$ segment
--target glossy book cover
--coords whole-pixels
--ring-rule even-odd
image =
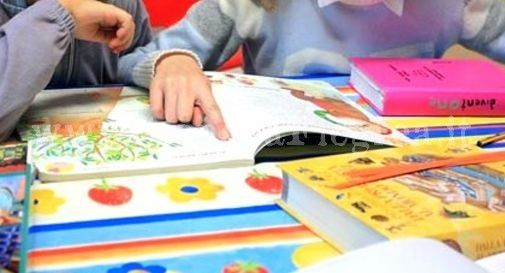
[[[28,272],[32,273],[145,272],[158,273],[179,272],[183,273],[220,272],[292,272],[297,269],[338,254],[336,250],[276,205],[274,200],[278,198],[282,189],[281,171],[272,164],[260,164],[252,167],[217,169],[191,172],[167,173],[112,178],[94,179],[56,183],[36,184],[33,188],[29,233],[31,238],[28,253]]]
[[[325,199],[327,206],[337,206],[385,239],[391,239],[407,237],[431,237],[445,242],[471,258],[478,259],[505,250],[505,161],[475,165],[459,166],[427,170],[340,190],[332,187],[349,179],[345,174],[349,170],[363,169],[380,166],[431,161],[456,156],[483,153],[474,146],[452,145],[445,141],[430,141],[430,144],[324,157],[281,164],[283,171],[300,183],[307,186]],[[332,220],[323,220],[324,224]]]
[[[29,195],[28,189],[30,182],[30,169],[26,163],[26,144],[18,143],[5,143],[0,146],[0,267],[9,272],[23,272],[22,270],[24,261],[25,249],[21,247],[22,243],[23,231],[26,227],[27,208],[28,204],[26,199]]]
[[[505,69],[489,60],[396,58],[353,58],[352,63],[351,83],[376,110],[383,115],[397,115],[404,116],[415,115],[436,116],[441,115],[464,116],[498,116],[505,115]]]

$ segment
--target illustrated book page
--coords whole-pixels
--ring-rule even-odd
[[[261,77],[219,73],[208,73],[214,93],[232,137],[229,141],[218,141],[207,126],[199,128],[184,124],[170,125],[163,121],[154,120],[149,109],[149,100],[146,91],[127,87],[94,89],[60,90],[45,91],[38,96],[19,127],[23,139],[30,139],[30,155],[43,181],[52,181],[82,178],[100,174],[117,175],[126,172],[147,173],[157,170],[171,171],[224,166],[240,166],[251,165],[254,161],[254,156],[260,149],[282,136],[303,132],[308,132],[340,136],[393,145],[404,142],[405,138],[360,110],[355,104],[336,92],[334,88],[322,82],[307,82]]]

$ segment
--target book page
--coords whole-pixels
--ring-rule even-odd
[[[344,273],[364,272],[385,273],[445,273],[449,272],[468,273],[487,273],[464,256],[443,244],[436,241],[422,238],[410,238],[383,242],[356,250],[348,252],[344,254],[298,271],[295,273],[331,273],[335,272]]]
[[[388,144],[402,142],[401,136],[365,114],[339,94],[333,87],[321,82],[305,82],[237,74],[207,73],[212,85],[214,95],[233,138],[227,141],[217,140],[207,125],[197,128],[187,124],[172,125],[155,119],[151,116],[147,91],[130,87],[57,90],[44,91],[36,97],[35,101],[24,117],[18,129],[23,140],[30,140],[30,159],[34,161],[42,180],[66,180],[87,178],[104,174],[111,176],[124,175],[125,170],[131,173],[149,173],[155,171],[173,171],[221,166],[242,166],[252,164],[256,151],[266,144],[286,134],[297,132],[313,132],[347,137]]]
[[[203,168],[207,164],[217,165],[221,163],[228,164],[233,161],[242,162],[253,161],[253,151],[246,151],[235,138],[228,141],[218,141],[207,127],[197,128],[186,124],[170,125],[163,121],[154,120],[150,112],[147,93],[143,90],[125,87],[126,88],[103,88],[43,91],[36,99],[33,106],[26,114],[18,129],[23,140],[30,140],[30,159],[34,161],[39,172],[55,175],[49,179],[68,179],[72,176],[76,179],[93,176],[102,173],[121,175],[126,171],[134,172],[143,170],[147,172],[165,168],[182,169],[197,165]]]
[[[259,148],[266,142],[277,139],[284,135],[300,132],[318,133],[346,137],[384,144],[393,144],[406,141],[402,135],[384,125],[378,120],[361,111],[358,106],[337,92],[335,88],[324,82],[292,80],[225,73],[207,73],[213,84],[213,93],[221,109],[233,136],[247,142],[247,146],[253,146]],[[293,143],[293,145],[303,145],[303,143]]]
[[[502,252],[476,261],[477,264],[487,270],[488,273],[505,273],[505,252]]]

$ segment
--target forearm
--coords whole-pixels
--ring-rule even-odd
[[[0,140],[5,139],[13,129],[21,116],[33,100],[36,94],[46,86],[50,80],[55,68],[59,63],[71,40],[74,23],[70,14],[55,0],[41,0],[41,1],[22,12],[7,22],[3,23],[0,29]]]
[[[177,49],[189,50],[195,54],[202,63],[204,68],[210,70],[215,69],[227,60],[237,49],[243,41],[234,30],[234,24],[232,20],[220,11],[217,1],[213,0],[203,0],[193,7],[185,18],[178,24],[160,33],[151,43],[144,47],[138,49],[133,53],[122,57],[120,61],[120,76],[125,83],[139,85],[144,87],[148,87],[151,79],[155,64],[157,59],[163,51]]]

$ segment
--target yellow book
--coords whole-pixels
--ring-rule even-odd
[[[316,158],[289,162],[280,165],[284,175],[284,188],[281,202],[293,212],[293,216],[304,222],[318,234],[343,250],[352,250],[385,240],[412,237],[427,237],[441,240],[474,260],[505,251],[505,161],[482,164],[433,169],[339,190],[333,186],[344,183],[350,179],[346,173],[353,170],[392,165],[402,163],[411,164],[459,156],[465,156],[483,152],[473,145],[445,142],[433,142],[427,144]]]

